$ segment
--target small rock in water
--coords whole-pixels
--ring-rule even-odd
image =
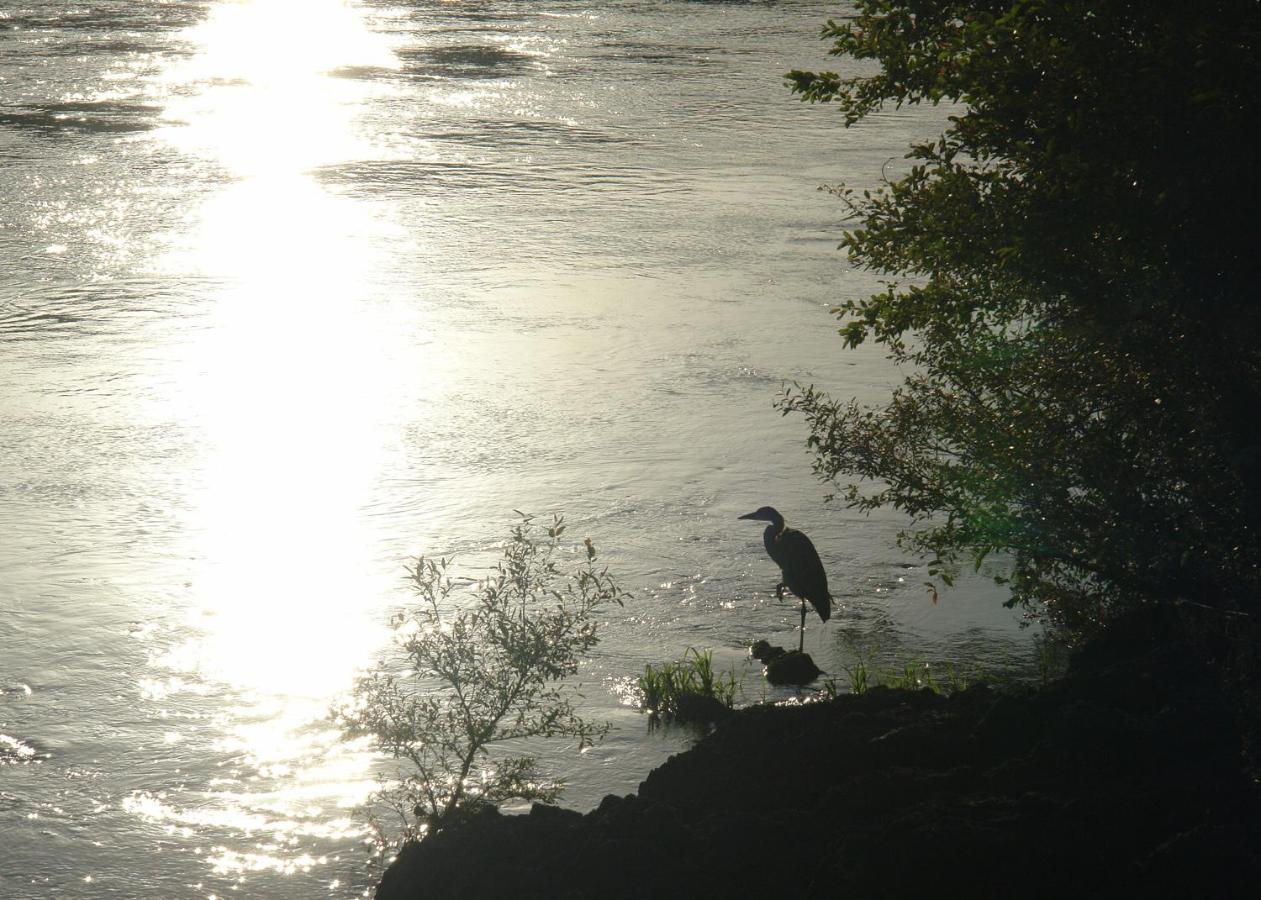
[[[752,656],[765,664],[769,664],[773,660],[783,656],[788,652],[783,648],[778,646],[772,645],[766,640],[758,640],[752,644],[750,651]]]
[[[815,664],[809,654],[797,651],[791,651],[775,656],[766,663],[766,678],[774,685],[805,685],[815,680],[823,672]]]

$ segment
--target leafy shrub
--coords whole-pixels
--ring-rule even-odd
[[[460,603],[445,559],[420,558],[408,571],[408,581],[419,602],[392,617],[397,659],[382,662],[355,683],[354,702],[334,714],[348,736],[372,736],[380,749],[407,764],[372,797],[398,816],[398,828],[389,827],[373,816],[379,847],[424,836],[429,830],[449,824],[484,804],[514,799],[552,801],[563,785],[542,779],[535,758],[521,752],[521,742],[536,737],[576,738],[580,750],[602,737],[609,726],[590,722],[577,713],[575,686],[563,680],[577,672],[581,658],[598,642],[596,613],[609,604],[621,605],[628,596],[596,561],[595,547],[587,539],[581,563],[565,569],[562,517],[555,517],[542,536],[530,516],[523,515],[513,529],[493,574],[476,585],[470,598]]]

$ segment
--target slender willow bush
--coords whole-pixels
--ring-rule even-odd
[[[611,604],[621,605],[629,596],[598,563],[590,539],[576,555],[560,542],[565,526],[559,515],[543,530],[524,514],[513,528],[493,575],[477,584],[469,597],[459,595],[448,573],[449,561],[419,558],[406,575],[418,603],[392,617],[396,654],[356,681],[353,702],[334,714],[348,736],[371,736],[381,750],[404,763],[373,797],[373,805],[394,811],[397,824],[371,816],[381,850],[453,823],[481,806],[513,799],[551,801],[559,795],[561,783],[543,779],[534,757],[521,752],[523,741],[536,738],[568,738],[584,749],[607,733],[607,724],[591,722],[579,715],[577,687],[566,680],[577,672],[582,657],[598,642],[596,613]]]

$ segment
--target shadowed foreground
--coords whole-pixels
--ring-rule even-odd
[[[838,896],[860,897],[991,896],[1253,896],[1261,868],[1254,836],[1261,831],[1256,788],[1242,767],[1239,734],[1210,674],[1194,667],[1191,654],[1155,640],[1156,625],[1145,621],[1078,655],[1065,680],[1024,696],[1001,696],[980,685],[951,697],[884,689],[795,708],[754,708],[740,712],[691,750],[673,757],[641,783],[638,796],[608,797],[589,815],[537,805],[528,816],[503,816],[491,809],[463,825],[406,848],[380,883],[377,898],[574,898]]]

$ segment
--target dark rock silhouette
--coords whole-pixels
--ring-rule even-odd
[[[734,710],[715,697],[692,693],[683,693],[676,700],[676,708],[672,717],[673,721],[682,724],[690,724],[703,725],[722,721],[734,714]]]
[[[766,677],[772,684],[777,686],[792,685],[802,686],[815,681],[822,673],[809,654],[798,651],[790,651],[775,658],[766,664]]]
[[[1007,696],[980,684],[950,697],[876,687],[863,695],[788,707],[755,707],[738,712],[690,750],[670,759],[642,783],[637,796],[608,797],[588,815],[537,806],[526,816],[503,816],[492,809],[404,851],[380,883],[377,898],[479,898],[806,897],[917,898],[932,896],[1109,897],[1253,897],[1261,872],[1255,835],[1261,832],[1257,790],[1241,764],[1239,732],[1211,674],[1168,637],[1138,628],[1117,633],[1078,656],[1065,679],[1040,690]]]
[[[796,685],[803,686],[815,681],[823,672],[817,666],[810,655],[800,651],[787,651],[764,640],[758,640],[750,647],[750,654],[766,666],[765,673],[767,680],[772,684],[778,686]]]

